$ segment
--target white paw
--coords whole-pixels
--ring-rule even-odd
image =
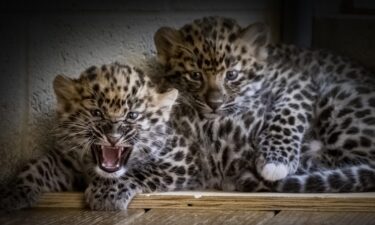
[[[280,164],[269,163],[264,166],[261,172],[261,175],[265,180],[274,181],[280,180],[284,178],[288,175],[288,169],[286,165]]]

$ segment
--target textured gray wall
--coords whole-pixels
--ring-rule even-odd
[[[4,181],[11,177],[19,166],[31,158],[35,158],[47,149],[50,144],[50,135],[54,117],[54,109],[55,101],[51,83],[56,74],[63,74],[77,77],[80,72],[91,65],[108,63],[116,61],[123,62],[135,62],[153,56],[155,52],[152,39],[154,32],[161,26],[173,26],[178,27],[196,18],[215,15],[232,17],[236,19],[243,25],[256,21],[265,21],[270,25],[277,40],[279,33],[279,5],[277,0],[259,1],[254,0],[244,1],[237,0],[227,1],[216,1],[212,0],[200,1],[178,1],[166,0],[152,1],[139,0],[135,1],[113,1],[109,4],[104,4],[99,1],[65,1],[59,4],[43,4],[39,2],[28,5],[17,5],[18,1],[14,1],[1,11],[0,20],[1,47],[0,56],[0,128],[0,162],[2,166],[0,173],[0,181]]]

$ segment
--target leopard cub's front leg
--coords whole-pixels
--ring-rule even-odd
[[[127,209],[129,204],[135,195],[141,193],[148,193],[160,191],[168,191],[189,189],[191,183],[198,183],[194,178],[189,176],[178,169],[183,167],[175,167],[176,171],[172,168],[171,173],[167,173],[161,169],[147,170],[149,171],[138,170],[133,173],[128,173],[121,177],[117,178],[110,178],[96,177],[89,185],[85,192],[85,199],[91,209],[96,210],[123,210]],[[187,179],[183,178],[185,175]]]
[[[271,181],[281,180],[289,174],[295,173],[299,164],[301,145],[306,132],[309,128],[313,112],[313,105],[314,93],[307,81],[302,85],[303,82],[297,82],[293,85],[289,85],[289,89],[276,98],[280,100],[272,105],[272,109],[269,113],[269,119],[267,122],[266,128],[260,136],[258,142],[258,155],[256,163],[258,173],[266,180]]]
[[[257,170],[260,174],[265,180],[274,181],[280,180],[284,178],[289,174],[293,174],[297,169],[299,162],[300,144],[297,140],[291,141],[292,139],[285,137],[278,139],[274,137],[276,135],[262,135],[257,159],[256,164]],[[293,142],[288,145],[284,144],[283,145],[283,141],[289,142]]]
[[[92,182],[90,183],[88,187],[85,191],[85,198],[86,202],[92,210],[125,210],[128,206],[133,197],[138,193],[142,192],[142,189],[131,179],[115,179],[101,178],[97,178]]]

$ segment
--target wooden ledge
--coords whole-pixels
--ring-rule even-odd
[[[128,208],[139,209],[165,208],[182,209],[186,208],[193,209],[207,209],[244,210],[292,210],[315,211],[375,211],[375,193],[354,193],[332,194],[297,194],[275,193],[242,193],[220,192],[170,192],[166,193],[161,193],[143,194],[136,196]],[[62,193],[45,193],[35,207],[42,208],[86,208],[84,200],[83,193],[73,192],[66,192]]]

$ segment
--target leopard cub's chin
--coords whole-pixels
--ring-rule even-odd
[[[121,166],[117,171],[113,172],[109,172],[105,171],[102,169],[97,165],[96,164],[94,171],[95,169],[96,174],[97,174],[102,177],[107,178],[118,178],[124,175],[125,175],[126,171],[127,171],[126,166]]]

